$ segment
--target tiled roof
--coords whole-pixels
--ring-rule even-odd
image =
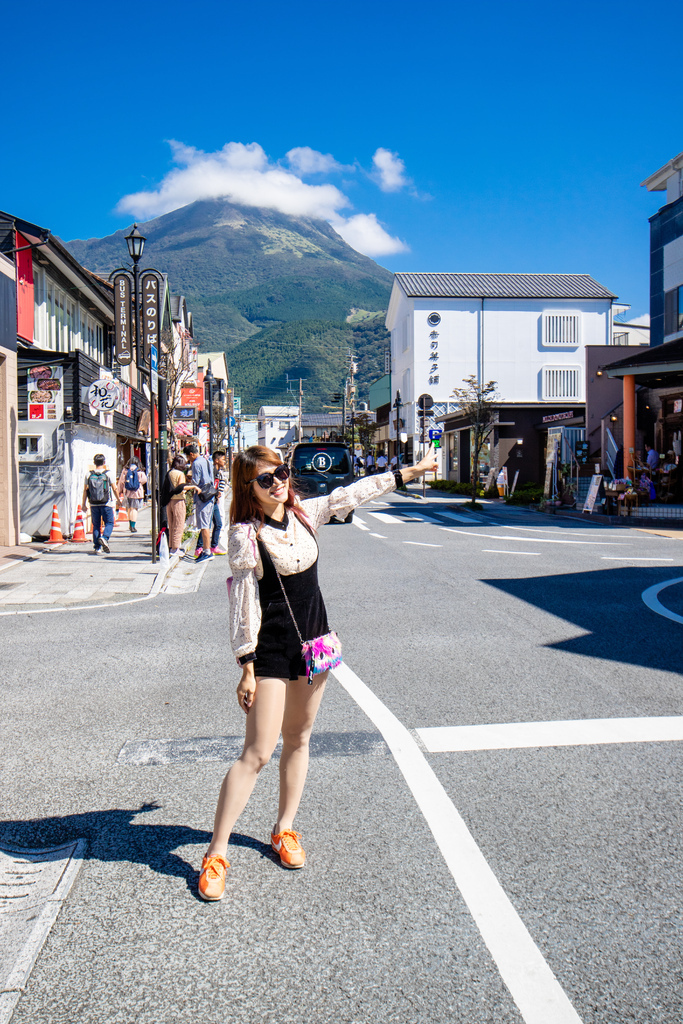
[[[323,427],[328,426],[341,426],[342,413],[312,413],[302,415],[302,426],[319,426]]]
[[[493,298],[574,299],[588,298],[597,299],[613,299],[617,297],[587,274],[544,274],[522,273],[499,274],[493,273],[398,273],[394,276],[408,297],[422,298]]]

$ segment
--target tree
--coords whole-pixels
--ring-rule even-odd
[[[365,451],[372,446],[375,432],[379,428],[369,412],[362,411],[355,414],[355,431],[361,448]]]
[[[494,412],[499,399],[496,391],[498,382],[490,381],[485,384],[480,383],[476,376],[472,375],[463,380],[464,388],[454,388],[452,393],[458,405],[460,413],[469,420],[471,431],[471,465],[472,503],[476,500],[479,481],[478,476],[479,456],[495,425]]]

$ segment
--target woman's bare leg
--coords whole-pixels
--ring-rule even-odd
[[[322,698],[328,673],[322,673],[316,677],[310,686],[306,677],[300,677],[295,681],[288,681],[282,728],[283,745],[280,760],[280,792],[278,817],[273,830],[274,834],[292,828],[302,795],[307,774],[309,758],[309,742],[312,729]]]
[[[245,742],[242,754],[226,775],[222,784],[215,816],[213,836],[208,851],[209,855],[226,855],[229,838],[237,819],[245,807],[252,792],[259,772],[268,762],[276,746],[282,726],[288,683],[283,679],[258,677],[254,701],[247,716]]]

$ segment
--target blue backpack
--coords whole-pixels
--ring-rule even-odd
[[[125,489],[128,491],[137,491],[140,485],[137,467],[130,467],[127,472],[125,482]]]

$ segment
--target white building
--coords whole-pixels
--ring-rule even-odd
[[[285,438],[298,423],[299,410],[297,406],[263,406],[259,408],[258,419],[258,444],[278,451],[282,445],[287,443]]]
[[[556,411],[583,423],[585,408],[586,347],[614,345],[613,313],[629,307],[614,307],[616,296],[586,274],[525,274],[397,273],[395,277],[385,325],[391,332],[392,400],[400,389],[406,431],[408,435],[407,456],[409,463],[419,447],[419,424],[416,414],[416,401],[424,393],[434,398],[433,426],[437,417],[456,411],[451,392],[472,374],[482,382],[495,381],[500,399],[500,418],[522,434],[521,421],[510,414],[512,409],[527,410],[525,421],[538,420]],[[445,448],[444,477],[463,470],[466,454]],[[395,418],[391,431],[395,438]]]

